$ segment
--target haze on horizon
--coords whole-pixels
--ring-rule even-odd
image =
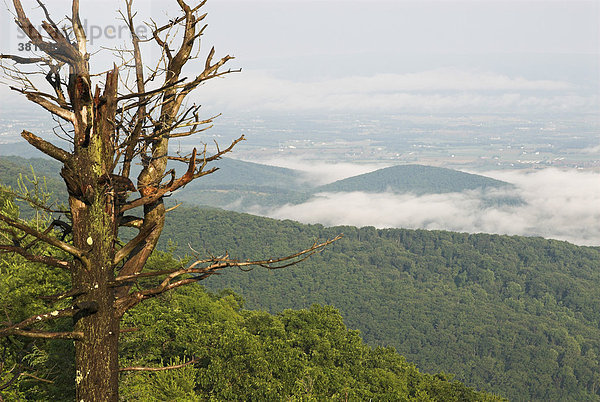
[[[214,45],[218,55],[230,54],[236,57],[230,66],[243,68],[243,72],[208,84],[199,93],[197,99],[210,112],[236,111],[293,113],[307,111],[315,112],[458,113],[597,112],[599,107],[600,1],[521,1],[517,0],[441,1],[322,0],[312,1],[286,0],[213,0],[206,4],[209,26],[203,40],[204,54]],[[118,0],[90,1],[83,0],[82,13],[91,31],[119,25],[117,10],[122,3]],[[2,7],[2,52],[15,51],[20,39],[6,7]],[[168,18],[169,12],[160,0],[138,0],[139,20]],[[126,37],[109,38],[100,33],[91,46],[92,50],[125,44]],[[67,0],[53,0],[49,7],[60,16],[69,8]],[[100,66],[103,59],[112,60],[107,49],[93,56]],[[0,90],[3,108],[7,107],[7,88]],[[36,8],[33,0],[24,0],[32,8]]]
[[[207,39],[210,43],[221,43],[238,57],[237,63],[246,69],[245,73],[208,87],[203,96],[222,109],[261,111],[266,109],[290,113],[299,111],[344,112],[430,113],[445,112],[469,113],[494,112],[596,112],[599,104],[600,5],[594,1],[357,1],[324,1],[308,2],[290,1],[276,2],[222,1],[211,4],[214,27]]]

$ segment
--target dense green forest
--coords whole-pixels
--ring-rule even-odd
[[[420,372],[392,348],[366,346],[357,331],[348,331],[339,312],[332,307],[315,305],[303,310],[285,310],[275,315],[243,308],[243,299],[232,291],[208,292],[201,285],[192,285],[164,295],[139,305],[125,316],[122,323],[120,365],[124,368],[135,366],[158,367],[183,364],[180,369],[156,372],[123,371],[120,376],[120,399],[124,401],[197,401],[216,400],[260,401],[375,400],[465,401],[501,401],[500,397],[476,391],[442,373],[433,375]],[[0,363],[0,399],[14,401],[61,401],[74,400],[75,374],[73,341],[45,340],[11,336],[0,340],[2,359]],[[17,322],[40,311],[64,308],[65,301],[52,302],[39,297],[67,290],[69,283],[68,272],[30,263],[15,255],[3,255],[0,259],[0,304],[7,322]],[[156,251],[146,267],[148,271],[176,267],[183,263],[168,253]],[[0,211],[13,218],[18,216],[18,208],[4,191],[0,196]],[[72,324],[70,319],[43,323],[49,331],[68,331]],[[41,252],[45,246],[38,243],[35,247]]]
[[[0,159],[0,183],[10,186],[15,189],[18,188],[19,177],[25,178],[29,176],[32,180],[34,176],[39,176],[40,180],[44,181],[49,191],[58,197],[66,193],[66,187],[59,174],[60,166],[56,161],[47,159],[37,158],[30,159],[14,156],[2,156]],[[66,195],[62,198],[66,199]]]
[[[171,238],[177,245],[179,255],[190,254],[188,245],[201,254],[218,254],[226,251],[241,259],[285,255],[310,245],[316,239],[330,238],[344,232],[344,238],[301,265],[278,271],[256,270],[250,274],[232,271],[205,283],[211,289],[232,288],[246,299],[249,307],[277,313],[289,308],[306,308],[315,303],[331,305],[339,309],[350,328],[358,330],[369,345],[393,346],[410,361],[428,372],[450,372],[469,385],[494,391],[516,400],[600,400],[600,335],[599,248],[573,246],[566,242],[534,238],[436,231],[342,227],[326,228],[319,225],[304,225],[290,221],[280,221],[221,210],[180,207],[169,216],[163,237],[163,248]]]
[[[221,210],[181,206],[169,214],[162,240],[162,250],[172,248],[179,257],[191,254],[190,246],[201,255],[217,255],[226,252],[239,259],[284,256],[307,247],[315,241],[344,233],[344,238],[301,265],[278,271],[256,270],[250,273],[232,271],[206,281],[205,285],[215,294],[227,287],[245,298],[247,308],[265,310],[277,316],[287,309],[306,309],[315,304],[330,305],[339,310],[349,328],[360,331],[361,336],[370,346],[393,346],[409,361],[428,373],[446,372],[470,386],[495,392],[515,400],[600,400],[600,295],[598,291],[600,251],[599,247],[579,247],[565,242],[536,238],[414,230],[343,227],[330,228],[269,219]]]

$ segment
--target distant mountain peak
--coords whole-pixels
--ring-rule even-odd
[[[478,189],[512,187],[512,184],[484,176],[445,168],[422,165],[411,164],[407,165],[398,165],[380,169],[372,172],[340,180],[317,188],[316,192],[349,192],[358,191],[372,193],[392,192],[397,193],[432,194],[459,192]]]

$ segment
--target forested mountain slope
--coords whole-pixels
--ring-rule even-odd
[[[223,158],[213,165],[219,168],[215,173],[204,177],[200,180],[191,183],[187,188],[213,188],[245,186],[264,187],[275,187],[283,189],[294,190],[298,188],[302,178],[300,172],[295,170],[280,167],[272,166],[228,158]]]
[[[33,178],[33,173],[40,178],[45,177],[47,186],[49,191],[58,194],[67,190],[59,174],[60,168],[60,164],[53,160],[38,158],[27,159],[15,156],[0,156],[0,183],[10,186],[14,188],[18,188],[18,181],[20,176]]]
[[[469,385],[496,392],[516,400],[599,400],[600,380],[598,358],[600,354],[600,268],[600,250],[547,239],[417,230],[382,230],[348,227],[325,228],[319,225],[303,225],[289,221],[279,221],[219,210],[180,207],[169,216],[163,237],[177,242],[180,254],[189,252],[188,244],[201,253],[217,255],[226,251],[241,259],[285,255],[308,246],[317,238],[330,238],[343,231],[344,238],[301,265],[278,271],[254,270],[251,274],[233,271],[205,282],[212,289],[230,287],[247,299],[249,308],[263,308],[275,313],[289,308],[305,308],[316,302],[339,308],[350,328],[359,330],[368,344],[393,346],[410,361],[430,372],[450,372]]]
[[[198,205],[219,206],[234,210],[245,210],[247,206],[261,205],[267,207],[282,205],[286,203],[297,203],[305,201],[310,198],[310,190],[302,180],[299,172],[293,170],[224,158],[217,163],[219,170],[177,191],[176,199]],[[40,158],[27,159],[16,156],[0,156],[0,183],[18,188],[17,182],[20,174],[32,178],[32,168],[37,176],[46,177],[48,190],[56,195],[65,194],[66,190],[60,174],[60,166],[56,161]],[[136,170],[135,164],[132,169]]]
[[[284,189],[296,189],[301,179],[300,172],[290,169],[249,162],[228,158],[223,158],[207,168],[218,167],[218,171],[190,184],[187,188],[227,188],[237,186],[276,187]],[[59,178],[60,164],[54,160],[43,158],[25,158],[18,156],[11,155],[9,156],[0,156],[0,178],[10,178],[21,173],[29,173],[32,166],[38,175],[55,178]],[[174,164],[174,168],[184,166],[180,164]]]
[[[126,368],[119,376],[120,401],[281,401],[347,400],[491,401],[502,401],[500,397],[476,391],[442,373],[433,375],[420,372],[393,349],[367,346],[356,331],[348,331],[338,311],[331,307],[314,305],[309,310],[286,310],[277,315],[242,309],[242,298],[227,290],[212,295],[196,284],[151,299],[128,311],[121,324],[119,367],[157,367],[157,372],[140,372]],[[75,385],[81,375],[74,367],[74,342],[60,339],[33,339],[15,335],[0,338],[0,401],[70,401],[75,399]],[[39,297],[69,290],[69,271],[26,261],[19,255],[2,253],[0,257],[0,303],[4,316],[1,328],[12,322],[21,322],[40,309],[57,312],[65,306],[65,301]],[[149,271],[179,268],[181,263],[169,254],[155,251],[145,268]],[[35,328],[52,332],[73,331],[73,319],[42,320]],[[19,213],[9,193],[0,190],[0,213],[15,219]],[[29,250],[33,253],[50,254],[50,246],[33,241]],[[179,369],[161,370],[166,365],[179,365]],[[145,282],[154,282],[157,278],[145,278]],[[34,227],[40,221],[30,221]]]
[[[288,203],[300,203],[309,199],[311,190],[301,173],[295,170],[243,161],[228,158],[224,158],[216,164],[219,170],[190,184],[176,194],[177,199],[197,205],[204,205],[222,207],[233,210],[243,211],[252,206],[274,207]]]
[[[121,365],[152,365],[158,362],[179,361],[175,359],[184,355],[192,355],[201,360],[199,364],[182,370],[153,375],[130,374],[122,377],[123,399],[134,401],[227,400],[250,401],[312,400],[400,401],[407,400],[440,401],[501,401],[499,397],[475,391],[458,382],[449,380],[444,374],[429,375],[419,372],[413,364],[409,363],[392,348],[369,348],[355,331],[348,331],[339,313],[334,308],[315,305],[303,310],[286,310],[275,315],[264,312],[241,309],[241,298],[227,291],[216,294],[206,293],[200,285],[178,291],[173,295],[139,305],[125,320],[124,325],[142,329],[123,338]]]
[[[435,194],[473,190],[481,191],[481,197],[487,204],[513,204],[522,202],[514,190],[514,186],[508,183],[483,176],[437,167],[418,165],[404,165],[394,166],[341,180],[325,185],[316,187],[307,182],[299,172],[292,170],[229,159],[223,159],[219,164],[220,170],[182,190],[177,195],[178,199],[198,205],[214,206],[237,211],[247,211],[251,207],[275,207],[290,203],[295,204],[305,202],[316,194],[323,192],[359,192],[378,193],[389,192],[418,194]],[[489,193],[485,190],[503,190],[502,194]]]
[[[368,173],[352,177],[319,187],[314,191],[325,192],[347,192],[360,191],[372,193],[391,192],[397,193],[432,194],[455,192],[461,192],[467,190],[498,188],[512,186],[508,183],[483,176],[438,167],[419,165],[400,165],[381,169]]]

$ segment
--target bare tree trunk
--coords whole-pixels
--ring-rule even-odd
[[[114,128],[111,122],[115,116],[118,75],[116,68],[107,74],[104,93],[97,88],[93,98],[85,84],[86,76],[71,78],[77,81],[72,91],[71,99],[77,99],[74,103],[76,114],[82,117],[80,124],[76,125],[74,162],[65,166],[61,173],[67,184],[72,221],[74,245],[88,253],[87,261],[78,262],[72,275],[74,283],[85,292],[73,301],[78,310],[74,318],[74,329],[84,334],[83,339],[75,344],[76,356],[76,401],[118,401],[118,356],[119,316],[114,306],[115,298],[111,284],[114,280],[115,240],[118,234],[115,190],[111,177],[114,150],[112,148]]]
[[[115,298],[111,282],[115,280],[112,268],[112,259],[114,255],[110,232],[114,230],[113,216],[105,212],[109,205],[107,194],[100,193],[96,202],[83,208],[74,219],[74,223],[79,221],[79,225],[73,224],[77,229],[74,235],[78,243],[82,241],[92,250],[87,266],[74,271],[73,282],[88,290],[86,294],[75,299],[74,304],[79,310],[74,317],[74,330],[84,334],[83,339],[75,343],[76,359],[76,401],[118,401],[118,358],[119,316],[114,306]],[[71,205],[78,204],[79,200],[74,200]]]
[[[98,308],[97,313],[86,316],[78,317],[75,326],[76,330],[81,330],[86,336],[80,341],[75,343],[76,355],[76,401],[107,401],[114,402],[118,401],[118,351],[119,319],[114,314],[113,301],[105,297],[104,300],[97,300]]]

